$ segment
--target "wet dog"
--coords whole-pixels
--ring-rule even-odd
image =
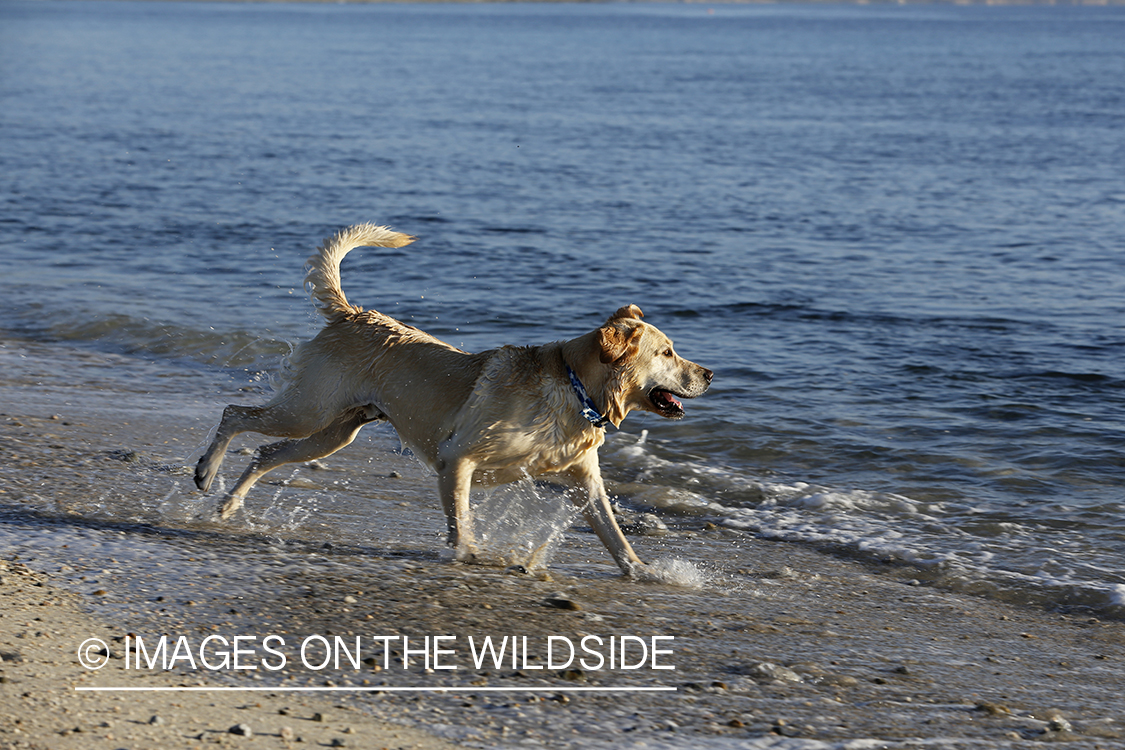
[[[478,353],[467,353],[384,314],[349,304],[340,285],[340,262],[355,247],[403,247],[415,238],[368,223],[348,228],[329,238],[307,262],[306,286],[327,323],[315,338],[298,346],[290,360],[291,373],[279,393],[263,407],[227,406],[212,443],[197,463],[194,482],[203,492],[209,491],[231,439],[246,430],[287,439],[260,447],[218,509],[223,520],[235,513],[256,481],[277,466],[325,457],[348,445],[364,424],[384,419],[394,427],[404,444],[435,470],[451,543],[459,560],[472,560],[476,554],[469,498],[472,485],[497,485],[528,477],[551,476],[585,491],[574,501],[624,573],[631,576],[643,565],[617,525],[600,473],[598,453],[607,423],[616,426],[636,408],[675,420],[684,416],[682,401],[704,394],[712,381],[713,371],[679,357],[667,335],[641,320],[642,312],[635,304],[620,308],[601,326],[574,339],[531,347],[508,346]]]

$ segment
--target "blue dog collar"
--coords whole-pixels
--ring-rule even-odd
[[[568,364],[566,366],[568,375],[574,392],[581,404],[581,412],[583,417],[596,427],[602,428],[611,423],[609,419],[601,414],[583,386],[577,375]]]

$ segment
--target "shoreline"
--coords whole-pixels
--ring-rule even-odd
[[[233,385],[217,387],[205,374],[151,380],[167,393],[131,389],[130,369],[162,366],[27,342],[0,341],[1,461],[0,527],[1,664],[0,747],[113,747],[129,734],[142,741],[242,742],[227,730],[241,723],[283,748],[283,725],[309,741],[341,746],[458,746],[643,747],[786,748],[1026,746],[1029,741],[1062,741],[1081,750],[1118,747],[1125,741],[1125,623],[1080,615],[1063,615],[936,589],[910,579],[906,570],[876,574],[864,565],[798,546],[715,530],[636,539],[644,557],[692,561],[702,545],[727,544],[729,561],[699,589],[621,580],[592,535],[572,529],[545,573],[450,563],[436,542],[441,511],[399,503],[368,543],[334,543],[304,527],[287,534],[195,521],[179,507],[190,494],[185,466]],[[107,671],[89,672],[76,663],[78,646],[89,636],[119,645],[127,635],[197,644],[208,635],[244,636],[255,649],[271,634],[284,638],[288,662],[283,670],[209,670],[182,660],[169,669],[124,670],[121,658],[111,660]],[[675,637],[662,643],[675,670],[590,668],[544,669],[548,638],[579,644],[587,636]],[[173,686],[200,682],[213,686],[356,688],[342,693],[181,693],[105,694],[73,692],[75,684]],[[379,636],[416,639],[452,635],[454,670],[427,669],[421,654],[405,665],[400,641],[384,653],[373,649]],[[313,669],[300,660],[297,646],[312,637],[352,642],[363,640],[366,662]],[[531,653],[524,663],[476,666],[467,650],[469,638],[525,637]],[[137,503],[137,519],[99,516],[98,497],[108,491]],[[676,687],[675,692],[582,693],[568,687]],[[387,476],[382,457],[363,456],[357,470]],[[407,687],[458,687],[458,694],[395,692]]]

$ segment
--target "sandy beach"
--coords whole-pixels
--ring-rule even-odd
[[[1049,741],[1088,749],[1125,747],[1125,624],[1078,612],[1052,612],[929,587],[904,567],[864,565],[808,546],[764,541],[707,525],[634,538],[639,554],[649,559],[691,561],[722,535],[732,553],[698,588],[622,580],[594,537],[579,527],[570,532],[546,572],[451,564],[439,543],[440,510],[399,503],[403,524],[365,544],[332,542],[307,522],[288,535],[242,523],[221,525],[199,520],[186,468],[221,407],[238,387],[209,384],[202,373],[167,378],[167,392],[134,392],[130,377],[158,366],[133,359],[8,340],[0,345],[0,656],[0,748],[236,747],[606,747],[895,748],[1028,747]],[[350,458],[327,461],[331,477],[409,473],[402,456],[371,456],[357,443]],[[520,645],[516,659],[476,663],[484,637]],[[86,692],[89,687],[255,688],[255,692]],[[99,670],[82,667],[79,649],[91,637],[106,643],[110,656]],[[242,649],[242,666],[220,663],[222,645]],[[115,497],[136,503],[131,517],[107,511]],[[173,662],[166,670],[155,652],[162,635]],[[570,646],[588,661],[564,661]],[[130,644],[143,642],[148,665]]]

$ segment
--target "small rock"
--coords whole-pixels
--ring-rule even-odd
[[[315,722],[324,722],[325,718],[323,714],[319,712],[313,714],[311,720]]]
[[[644,513],[640,518],[637,524],[641,534],[651,536],[662,536],[668,532],[668,528],[664,521],[654,514],[648,513]]]
[[[254,736],[250,726],[246,724],[238,724],[231,727],[228,731],[230,734],[247,737]]]
[[[157,715],[153,715],[149,720],[149,725],[159,726],[165,724],[163,717]]]
[[[108,592],[104,589],[99,589],[92,592],[92,595],[97,596],[104,596],[108,594]]]
[[[295,738],[295,732],[291,727],[287,726],[283,726],[279,731],[279,735],[282,740],[288,742],[292,742]]]
[[[543,601],[543,605],[559,609],[575,611],[581,610],[581,606],[561,592],[557,592],[547,596]]]
[[[803,682],[803,678],[791,669],[776,664],[765,662],[755,664],[744,670],[744,673],[756,679],[785,682]]]
[[[813,681],[816,685],[847,688],[857,686],[859,681],[855,678],[847,675],[842,675],[830,673],[815,677]]]
[[[328,469],[327,465],[318,460],[314,460],[306,463],[307,467],[313,470],[319,470],[323,471]]]
[[[1011,711],[1008,707],[1001,704],[997,704],[989,702],[982,702],[976,705],[975,709],[991,716],[1005,716],[1010,715]]]
[[[585,673],[580,669],[567,669],[560,674],[562,678],[569,681],[585,681],[586,679]]]
[[[333,738],[330,744],[331,747],[346,747],[346,741],[342,738],[336,737],[338,738]]]
[[[354,597],[350,595],[346,595],[343,600],[345,604],[355,604],[358,600]]]
[[[387,476],[387,478],[397,479],[402,477],[401,473],[397,471],[391,471]]]
[[[1073,727],[1067,719],[1057,712],[1053,712],[1048,715],[1048,719],[1047,732],[1073,732]]]

